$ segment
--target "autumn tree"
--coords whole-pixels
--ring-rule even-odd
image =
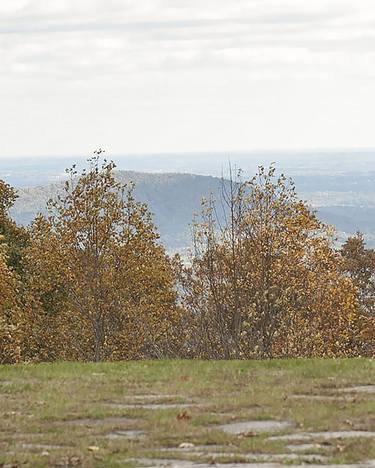
[[[358,329],[361,325],[361,318],[357,308],[356,291],[351,279],[340,272],[340,258],[333,248],[332,233],[297,196],[294,184],[283,176],[276,177],[274,166],[267,170],[261,166],[257,175],[249,181],[243,181],[240,174],[222,183],[222,198],[218,201],[211,199],[204,201],[201,219],[193,225],[194,250],[189,266],[180,268],[180,279],[184,305],[191,319],[192,328],[189,351],[201,357],[216,358],[240,358],[286,356],[330,356],[359,354]]]
[[[358,232],[356,235],[349,237],[342,247],[340,251],[342,258],[341,269],[353,282],[357,290],[359,305],[363,313],[367,318],[367,326],[364,334],[367,345],[367,354],[373,355],[375,350],[375,249],[367,248],[362,234]]]
[[[9,210],[14,204],[18,196],[16,190],[8,184],[2,180],[0,180],[0,240],[7,245],[7,252],[6,261],[8,266],[19,274],[22,274],[22,257],[23,251],[27,245],[28,238],[27,231],[23,228],[19,226],[13,221],[9,215]]]
[[[342,269],[353,281],[355,285],[358,289],[360,305],[363,311],[368,315],[375,317],[375,250],[367,248],[362,233],[358,233],[354,236],[349,237],[342,247],[340,252],[343,258]]]
[[[18,279],[16,275],[7,264],[8,260],[6,245],[0,246],[0,363],[11,363],[18,362],[21,358],[20,342],[21,336],[21,325],[19,304],[18,297]]]
[[[21,358],[21,353],[20,349],[22,332],[21,328],[22,322],[20,314],[21,302],[21,288],[20,275],[22,271],[22,257],[23,251],[27,243],[27,235],[25,230],[17,226],[15,222],[9,217],[9,210],[13,205],[17,197],[16,190],[4,181],[0,180],[0,363],[7,363],[18,362]]]
[[[100,165],[100,151],[89,161],[90,167],[79,175],[75,167],[68,171],[69,177],[62,193],[57,200],[49,202],[49,218],[38,216],[31,228],[31,245],[27,252],[27,271],[30,294],[30,313],[34,324],[31,331],[32,339],[31,358],[50,360],[61,358],[95,360],[170,356],[178,343],[175,330],[178,318],[172,270],[163,248],[158,242],[158,237],[147,206],[134,200],[133,185],[124,186],[116,181],[114,173],[115,165],[106,161]]]

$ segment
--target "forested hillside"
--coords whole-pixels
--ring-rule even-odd
[[[163,242],[169,250],[183,249],[190,244],[190,226],[193,213],[200,211],[201,199],[212,194],[217,197],[220,191],[221,179],[217,177],[189,174],[169,173],[152,173],[129,171],[116,171],[117,180],[125,183],[131,181],[135,182],[135,192],[137,199],[146,203],[152,212]],[[371,175],[348,174],[344,175],[315,175],[308,174],[294,176],[299,196],[310,204],[322,220],[337,227],[341,240],[358,231],[363,232],[369,245],[373,246],[375,238],[375,177]],[[12,217],[20,224],[27,225],[39,211],[45,212],[46,202],[60,191],[64,182],[58,182],[36,187],[18,189],[19,197],[11,211]]]
[[[189,243],[190,233],[189,225],[191,224],[193,213],[199,211],[202,197],[209,196],[212,192],[216,197],[220,189],[221,180],[215,177],[186,174],[156,174],[127,171],[116,171],[116,179],[123,183],[131,181],[135,183],[135,195],[138,200],[146,203],[150,208],[164,244],[170,249],[185,247]],[[47,200],[54,197],[63,189],[63,182],[37,187],[19,189],[19,198],[16,202],[11,212],[12,217],[19,223],[25,225],[31,222],[38,211],[45,212]]]

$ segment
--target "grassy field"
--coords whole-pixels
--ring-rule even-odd
[[[281,464],[321,463],[328,464],[355,464],[375,459],[375,439],[367,432],[375,430],[375,396],[373,389],[375,382],[375,364],[374,360],[357,359],[353,360],[294,360],[213,362],[191,361],[158,361],[91,364],[65,363],[30,365],[0,366],[0,466],[88,466],[103,467],[161,465],[158,459],[189,460],[201,463],[248,463],[259,461],[272,461]],[[264,432],[250,429],[237,434],[225,432],[219,425],[242,421],[288,421],[291,425],[275,432],[272,428]],[[291,441],[277,436],[302,433],[301,440]],[[331,437],[325,431],[345,431]],[[349,431],[359,431],[355,437],[345,437]]]

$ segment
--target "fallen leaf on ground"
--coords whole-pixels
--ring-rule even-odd
[[[191,417],[187,411],[186,410],[181,412],[177,415],[177,420],[190,420],[191,418]]]
[[[88,450],[92,452],[96,452],[100,450],[101,449],[97,446],[90,446],[89,445]]]
[[[195,444],[186,442],[184,442],[179,445],[179,448],[186,449],[192,448],[195,447]]]
[[[243,432],[238,435],[241,437],[253,437],[257,436],[257,433],[254,431],[245,431],[247,432]]]

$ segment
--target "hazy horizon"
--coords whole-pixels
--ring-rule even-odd
[[[375,174],[375,149],[361,150],[343,150],[315,151],[310,150],[289,152],[285,151],[217,152],[126,154],[120,155],[104,153],[103,157],[114,161],[118,170],[124,170],[149,173],[178,173],[204,175],[220,177],[227,174],[229,166],[242,169],[246,177],[254,175],[259,165],[268,166],[273,162],[278,171],[292,177],[304,175],[310,175],[330,177],[344,175],[349,176]],[[83,168],[90,155],[82,156],[77,155],[58,158],[37,158],[33,157],[16,159],[0,160],[0,177],[15,187],[30,187],[42,185],[64,178],[66,168],[76,164],[78,168]]]
[[[254,155],[265,154],[294,155],[309,156],[314,153],[319,154],[323,153],[328,155],[341,153],[346,154],[355,152],[362,153],[375,153],[375,145],[372,147],[322,147],[318,146],[314,147],[288,148],[276,148],[278,147],[243,149],[225,149],[217,150],[209,149],[203,150],[197,149],[189,151],[176,150],[151,152],[139,151],[129,152],[111,153],[102,147],[92,148],[92,152],[80,153],[72,153],[64,154],[60,153],[44,154],[17,154],[10,156],[4,154],[0,154],[0,164],[3,162],[15,162],[33,160],[47,161],[52,159],[58,161],[66,159],[72,159],[87,160],[92,157],[97,149],[104,149],[102,156],[103,158],[112,159],[121,158],[129,156],[133,157],[156,156],[154,157],[185,156],[187,155],[192,156],[225,154],[229,155]]]

